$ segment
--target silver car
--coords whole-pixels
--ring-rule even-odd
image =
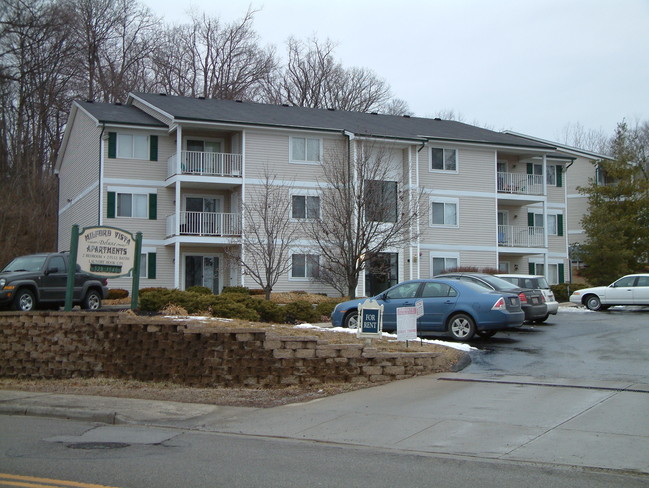
[[[546,303],[548,310],[548,314],[556,315],[558,311],[559,305],[545,277],[541,275],[509,274],[497,274],[497,276],[510,282],[522,288],[540,289],[545,297]]]

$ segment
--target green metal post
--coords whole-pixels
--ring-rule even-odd
[[[68,265],[68,272],[64,310],[68,312],[72,310],[73,297],[75,281],[77,259],[79,231],[79,226],[76,224],[72,226],[71,235]]]
[[[136,244],[135,249],[135,265],[133,270],[132,291],[131,309],[134,310],[138,307],[139,291],[139,284],[141,264],[142,232],[137,232],[135,240]]]

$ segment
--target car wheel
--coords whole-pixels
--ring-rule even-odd
[[[496,330],[477,330],[476,333],[479,337],[485,338],[489,338],[494,336],[497,332]]]
[[[452,316],[449,322],[448,331],[453,338],[460,341],[468,341],[473,337],[476,331],[475,324],[472,318],[465,314],[460,313]]]
[[[82,303],[82,308],[88,310],[99,310],[101,307],[101,297],[96,290],[89,290],[86,295]]]
[[[22,288],[24,289],[19,289],[14,298],[13,307],[15,310],[22,311],[33,311],[36,307],[36,301],[34,293],[30,289]]]
[[[344,327],[352,329],[357,329],[358,327],[358,312],[356,311],[352,311],[345,316],[344,323]]]
[[[584,303],[588,309],[592,310],[593,311],[598,311],[603,309],[601,302],[598,296],[596,295],[589,295],[585,297]]]

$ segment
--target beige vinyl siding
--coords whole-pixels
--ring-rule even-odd
[[[420,185],[426,188],[465,191],[475,191],[495,193],[496,177],[495,151],[488,149],[478,149],[459,145],[439,144],[430,143],[425,149],[420,152],[420,161],[419,165],[420,177]],[[431,146],[458,150],[458,172],[430,171]]]
[[[65,251],[70,250],[70,244],[71,230],[73,225],[78,225],[80,230],[84,228],[98,225],[98,205],[97,190],[94,190],[80,199],[59,215],[58,230],[58,244],[57,246],[59,251]]]
[[[340,154],[345,149],[342,136],[336,138],[326,134],[321,134],[280,131],[275,132],[265,131],[246,131],[245,139],[246,143],[245,153],[246,177],[250,179],[257,179],[261,178],[266,167],[270,168],[273,174],[278,180],[314,182],[322,175],[322,170],[319,164],[299,163],[290,163],[289,158],[290,136],[301,137],[319,138],[323,140],[321,157],[325,160],[333,155]]]
[[[149,136],[154,135],[158,135],[158,161],[152,161],[144,159],[108,158],[108,140],[104,140],[104,156],[105,178],[114,179],[124,178],[141,180],[164,181],[167,177],[167,159],[176,152],[174,139],[162,135],[162,133],[144,129],[140,130],[110,129],[110,132],[115,132],[119,134],[145,134]]]
[[[596,175],[596,167],[591,160],[581,157],[576,159],[570,167],[566,169],[564,176],[564,181],[566,181],[568,195],[580,194],[576,188],[587,186],[590,179],[594,179]]]
[[[463,196],[455,197],[444,194],[426,193],[423,199],[423,203],[427,207],[422,213],[421,229],[422,234],[420,239],[422,244],[446,244],[490,246],[496,246],[497,221],[496,216],[496,198],[487,198]],[[458,198],[458,227],[431,226],[431,198]]]
[[[58,245],[59,250],[68,250],[72,224],[78,224],[81,228],[93,225],[98,225],[98,185],[100,165],[99,143],[101,129],[84,111],[79,109],[71,123],[69,139],[59,172],[59,208],[58,231],[59,240]]]

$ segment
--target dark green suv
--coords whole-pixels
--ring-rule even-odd
[[[39,308],[48,308],[57,309],[65,304],[65,299],[67,284],[69,255],[65,253],[44,253],[17,257],[8,264],[0,273],[0,306],[9,306],[15,310],[24,311],[30,311]],[[102,300],[106,298],[108,293],[107,281],[77,270],[75,277],[73,303],[89,310],[97,310],[101,308]]]

